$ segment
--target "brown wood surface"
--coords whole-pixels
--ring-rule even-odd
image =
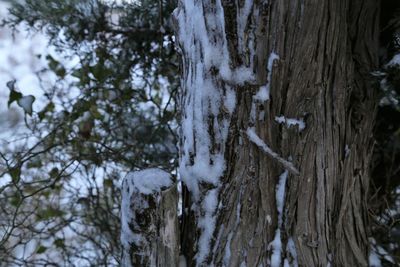
[[[178,216],[177,208],[178,198],[178,194],[175,182],[168,188],[163,188],[163,190],[149,194],[144,194],[137,191],[132,192],[130,199],[131,207],[131,212],[135,214],[135,222],[130,222],[130,228],[132,232],[141,236],[142,241],[138,244],[131,243],[130,248],[123,248],[123,256],[122,267],[134,267],[138,266],[165,267],[178,266],[179,258],[179,239]],[[122,190],[127,190],[127,186],[125,182]]]
[[[259,137],[284,159],[291,157],[294,165],[300,172],[299,176],[290,175],[287,182],[282,231],[283,258],[289,257],[285,247],[289,236],[295,241],[299,266],[327,266],[329,260],[335,266],[367,266],[369,249],[366,201],[369,182],[369,166],[372,149],[372,130],[377,104],[376,98],[377,90],[371,78],[371,72],[376,70],[378,62],[378,42],[379,0],[304,0],[254,1],[253,11],[247,21],[246,30],[246,47],[250,46],[249,39],[254,42],[255,54],[250,50],[238,51],[236,12],[238,8],[234,1],[223,0],[225,19],[225,29],[233,68],[243,65],[249,66],[251,59],[255,61],[254,70],[258,83],[236,86],[237,104],[231,122],[229,138],[225,148],[226,169],[219,197],[222,205],[217,214],[217,225],[206,265],[222,266],[227,247],[230,243],[231,258],[226,266],[239,266],[244,263],[248,266],[267,266],[271,255],[269,244],[273,240],[277,226],[277,215],[275,191],[279,176],[284,170],[280,164],[248,140],[245,131],[250,126],[254,126]],[[196,218],[190,209],[192,202],[189,191],[184,191],[184,206],[188,209],[184,214],[182,229],[182,248],[190,267],[196,265],[193,259],[197,249],[197,239],[199,235]],[[268,57],[273,50],[281,58],[275,61],[272,76],[270,100],[256,105],[258,115],[262,110],[266,115],[252,123],[250,115],[254,95],[258,87],[266,82],[267,73],[266,68]],[[307,127],[302,132],[277,123],[274,118],[282,115],[289,118],[304,118]],[[205,184],[200,188],[203,195],[209,191],[209,185]],[[216,1],[204,1],[204,5],[214,5]],[[213,79],[222,80],[217,71]],[[224,81],[220,81],[222,91]],[[242,7],[245,1],[239,1]]]

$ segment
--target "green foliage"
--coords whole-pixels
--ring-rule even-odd
[[[41,246],[39,246],[36,251],[36,253],[40,254],[44,253],[47,249],[47,247]]]
[[[33,102],[35,101],[35,97],[31,95],[24,96],[24,95],[16,90],[15,85],[15,80],[7,82],[7,86],[10,91],[8,103],[8,108],[13,102],[17,102],[18,105],[23,109],[26,114],[32,115],[33,107]]]
[[[38,121],[48,125],[55,125],[55,121],[63,126],[53,135],[57,138],[53,142],[69,142],[71,149],[86,152],[82,157],[97,165],[104,161],[120,158],[132,169],[149,165],[160,165],[172,169],[164,163],[169,162],[170,154],[175,152],[174,145],[176,141],[171,126],[171,121],[175,112],[173,105],[177,84],[177,67],[174,63],[176,58],[170,26],[167,19],[162,17],[162,12],[167,15],[172,11],[173,3],[166,1],[161,8],[159,1],[146,1],[120,6],[93,0],[85,1],[55,1],[27,1],[23,4],[16,4],[12,10],[15,17],[7,23],[15,25],[24,21],[38,30],[44,29],[58,48],[68,47],[81,60],[75,68],[68,70],[54,57],[47,55],[49,69],[61,79],[71,76],[78,79],[74,83],[79,90],[78,96],[64,104],[61,112],[54,112],[55,94],[69,90],[64,88],[53,88],[48,94],[48,103],[44,109],[36,113]],[[13,90],[10,102],[23,97]],[[100,151],[88,158],[87,153],[94,150]],[[112,21],[111,16],[117,14],[119,18],[118,22]],[[60,32],[64,33],[65,39],[60,37]],[[64,103],[69,92],[65,92]]]
[[[65,248],[65,246],[64,241],[66,240],[62,239],[59,238],[55,240],[53,244],[58,248]]]
[[[65,213],[65,212],[61,210],[57,209],[53,207],[48,207],[46,208],[38,211],[37,214],[38,221],[45,221],[55,217],[60,217],[66,214]]]
[[[14,102],[19,100],[24,96],[21,93],[14,90],[12,90],[11,89],[8,103],[8,107],[9,106]]]
[[[10,168],[9,173],[11,177],[13,182],[18,183],[18,182],[20,178],[21,173],[21,169],[17,167],[12,167],[14,168]]]
[[[46,59],[49,72],[53,73],[56,80],[51,86],[43,83],[43,93],[45,100],[41,99],[41,108],[26,113],[32,115],[25,118],[26,135],[21,136],[13,143],[0,151],[0,178],[7,174],[12,178],[9,183],[0,188],[0,202],[6,203],[0,210],[4,223],[0,223],[0,257],[6,263],[20,264],[18,260],[11,256],[15,247],[10,243],[24,244],[30,240],[46,240],[48,243],[40,243],[35,252],[45,258],[56,252],[63,256],[66,265],[72,265],[78,259],[91,258],[91,266],[117,266],[119,259],[119,205],[120,201],[119,182],[128,171],[149,167],[161,167],[172,172],[176,169],[175,100],[178,83],[178,66],[169,17],[175,5],[175,1],[140,1],[119,5],[112,1],[83,0],[49,0],[43,1],[27,0],[22,3],[15,2],[11,11],[13,17],[6,22],[10,27],[25,23],[33,30],[46,32],[59,55],[39,55]],[[9,105],[25,97],[17,89],[13,81],[7,84],[10,90]],[[78,63],[72,67],[65,65],[63,57],[71,59]],[[28,262],[38,267],[42,263],[31,257]],[[64,236],[66,229],[74,234],[73,239]],[[18,238],[12,236],[15,232],[19,232]]]

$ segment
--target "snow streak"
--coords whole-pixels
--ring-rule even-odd
[[[270,148],[255,132],[255,131],[254,127],[252,127],[247,129],[247,135],[252,142],[262,149],[265,153],[273,158],[278,162],[286,169],[295,175],[299,175],[299,172],[295,167],[292,162],[286,160],[279,155]]]
[[[287,118],[283,116],[276,116],[275,119],[275,121],[281,124],[285,124],[286,126],[286,127],[290,128],[292,126],[298,126],[298,129],[300,132],[305,129],[306,126],[304,120],[302,119]]]
[[[201,265],[205,260],[210,252],[210,243],[215,229],[218,198],[220,187],[220,178],[225,170],[225,163],[224,156],[230,121],[236,106],[236,94],[233,87],[247,83],[254,83],[255,79],[252,69],[245,66],[241,66],[235,69],[230,68],[230,59],[225,32],[224,11],[220,0],[213,1],[209,0],[200,1],[186,0],[181,0],[178,8],[173,12],[178,25],[177,39],[183,56],[183,74],[182,83],[183,93],[181,105],[182,112],[181,131],[181,145],[179,171],[182,180],[191,192],[195,203],[193,208],[198,218],[198,226],[201,230],[196,257],[197,265]],[[252,1],[246,0],[246,13],[241,14],[242,21],[246,21],[252,5]],[[207,184],[207,190],[199,184]]]

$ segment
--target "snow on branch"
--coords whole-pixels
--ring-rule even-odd
[[[287,161],[275,152],[262,140],[259,137],[255,132],[254,127],[249,127],[246,132],[249,139],[251,141],[264,151],[265,153],[273,158],[279,162],[282,166],[293,174],[295,175],[299,175],[300,174],[298,169],[296,169],[292,162]]]

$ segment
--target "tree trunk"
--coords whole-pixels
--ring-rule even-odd
[[[370,73],[377,68],[379,0],[266,1],[238,0],[181,0],[174,14],[183,63],[181,110],[182,118],[180,174],[185,184],[182,235],[182,249],[189,266],[282,266],[367,266],[369,252],[367,211],[365,206],[369,181],[369,163],[372,150],[372,129],[376,107],[376,90]]]
[[[122,267],[140,266],[165,267],[178,266],[179,256],[179,238],[177,209],[178,195],[176,184],[172,182],[169,174],[159,169],[148,169],[131,173],[123,180],[122,195],[121,222],[122,226],[121,237],[121,241],[123,248],[123,252],[121,264]]]

